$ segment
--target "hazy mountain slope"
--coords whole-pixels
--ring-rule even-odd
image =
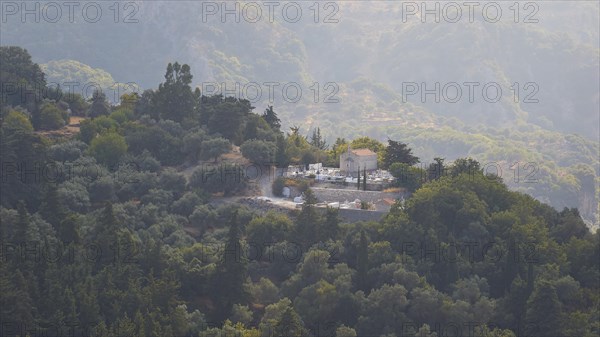
[[[265,19],[256,23],[221,21],[220,16],[210,17],[203,23],[202,4],[184,2],[139,2],[138,23],[20,23],[4,23],[3,44],[17,44],[25,47],[43,63],[52,60],[70,58],[107,70],[120,82],[134,81],[144,87],[152,87],[161,81],[164,64],[175,59],[190,64],[194,72],[196,84],[211,81],[237,82],[243,85],[249,82],[297,82],[305,85],[305,94],[311,81],[345,83],[360,77],[389,86],[402,94],[402,83],[410,82],[425,83],[427,88],[433,88],[438,81],[442,87],[449,82],[478,82],[473,104],[467,98],[468,88],[462,85],[463,97],[457,103],[433,102],[433,96],[428,96],[424,104],[419,94],[408,96],[408,100],[440,115],[456,117],[471,125],[479,124],[509,126],[517,122],[530,122],[552,130],[580,134],[597,140],[599,92],[598,29],[590,12],[594,8],[593,3],[575,7],[565,4],[543,4],[536,15],[539,23],[514,23],[510,18],[511,12],[505,7],[503,20],[498,23],[487,23],[476,14],[472,23],[465,19],[455,23],[424,23],[412,16],[402,23],[402,5],[389,3],[339,3],[338,23],[313,23],[308,4],[304,8],[302,20],[297,23],[287,23],[279,17],[271,24]],[[502,85],[502,99],[497,103],[486,102],[481,92],[483,85],[490,82]],[[515,98],[515,83],[519,83],[519,97]],[[323,11],[318,19],[323,20],[327,12]],[[526,103],[528,97],[539,102]],[[577,23],[570,27],[565,22]],[[351,99],[343,103],[353,104]]]
[[[204,21],[200,2],[138,2],[137,23],[112,23],[109,18],[99,23],[21,23],[19,19],[2,24],[2,44],[24,46],[40,64],[61,59],[71,59],[108,71],[118,82],[135,82],[145,88],[154,88],[162,81],[166,62],[176,61],[191,64],[195,85],[211,82],[245,85],[255,81],[262,89],[261,99],[253,104],[260,112],[269,103],[266,82],[280,82],[273,104],[287,125],[298,124],[308,134],[308,128],[321,126],[331,143],[337,137],[372,136],[382,140],[391,137],[409,141],[426,162],[437,155],[451,158],[468,155],[491,161],[535,161],[540,168],[541,181],[534,186],[516,186],[557,206],[582,206],[584,215],[590,220],[598,211],[597,184],[576,175],[578,163],[598,176],[599,91],[598,4],[589,2],[538,3],[537,23],[525,23],[512,21],[509,4],[504,4],[504,18],[498,23],[486,23],[477,11],[474,22],[462,20],[458,23],[422,23],[417,15],[402,21],[402,5],[389,2],[338,2],[337,23],[323,23],[325,17],[333,12],[322,7],[317,24],[313,20],[312,3],[303,3],[303,18],[297,23],[288,23],[278,10],[273,24],[264,19],[256,23],[223,21],[217,15]],[[427,88],[454,82],[462,86],[463,96],[456,104],[446,100],[436,103],[430,94],[423,103],[419,93],[402,97],[407,82],[425,83]],[[286,103],[281,96],[281,85],[295,81],[302,89],[302,99],[295,103]],[[502,98],[496,103],[487,102],[481,92],[482,85],[492,82],[502,86]],[[471,103],[464,82],[480,82]],[[515,101],[514,82],[519,82],[519,98]],[[527,95],[538,102],[525,103]],[[595,201],[588,203],[589,195],[595,195]],[[315,97],[314,81],[320,90]],[[323,103],[329,98],[338,99],[332,103]]]

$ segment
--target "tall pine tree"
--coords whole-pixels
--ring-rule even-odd
[[[326,142],[323,138],[321,134],[320,129],[318,126],[317,128],[313,130],[313,133],[311,137],[310,144],[316,148],[320,150],[324,150],[328,147]]]
[[[408,145],[400,142],[388,139],[388,145],[385,150],[382,164],[382,168],[387,169],[393,164],[398,162],[406,164],[411,166],[419,162],[419,158],[413,155],[411,150]]]
[[[273,131],[280,132],[281,124],[281,122],[277,115],[274,111],[272,106],[268,106],[268,107],[263,114],[262,117],[267,123],[271,128]]]

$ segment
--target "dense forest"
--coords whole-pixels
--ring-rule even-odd
[[[124,94],[117,103],[110,104],[103,92],[97,90],[89,99],[46,85],[46,75],[25,50],[18,47],[1,47],[1,83],[18,83],[17,88],[2,85],[0,141],[2,177],[1,183],[0,234],[2,257],[0,280],[2,336],[72,335],[77,336],[409,336],[430,337],[453,336],[512,337],[597,336],[600,332],[600,233],[589,231],[577,208],[554,209],[529,195],[509,190],[502,177],[485,172],[481,163],[467,156],[451,161],[432,157],[430,167],[418,167],[419,159],[398,134],[386,144],[369,137],[329,141],[320,128],[306,138],[296,125],[288,129],[277,107],[268,106],[259,114],[248,100],[218,95],[206,96],[192,86],[192,70],[187,64],[169,63],[162,84],[139,94]],[[322,162],[334,165],[346,147],[373,149],[383,165],[400,178],[398,185],[413,192],[406,201],[398,201],[380,221],[344,223],[335,209],[318,209],[308,187],[304,207],[290,212],[266,212],[239,204],[214,202],[247,194],[253,185],[242,165],[277,166]],[[72,135],[62,132],[74,117],[80,117],[79,131]],[[242,161],[227,160],[238,150]]]
[[[598,216],[600,171],[598,137],[600,85],[597,78],[600,68],[598,2],[578,1],[576,7],[565,1],[519,3],[517,12],[512,2],[499,2],[503,15],[498,23],[488,23],[481,15],[482,5],[476,8],[473,21],[467,20],[467,8],[461,5],[463,19],[456,23],[424,21],[416,14],[404,20],[404,2],[379,1],[375,2],[300,2],[303,17],[296,23],[282,18],[282,4],[276,8],[273,22],[267,20],[267,9],[263,6],[263,19],[256,22],[245,20],[222,20],[221,12],[205,17],[205,2],[127,1],[118,13],[112,3],[101,3],[104,15],[98,23],[89,23],[81,17],[78,8],[74,20],[22,22],[20,13],[7,15],[2,34],[3,45],[18,45],[28,49],[36,62],[41,64],[49,83],[77,82],[79,91],[88,82],[98,83],[107,92],[107,101],[119,104],[114,83],[135,83],[141,90],[153,88],[161,81],[165,65],[175,59],[189,65],[195,71],[191,87],[216,84],[219,92],[257,82],[263,91],[254,106],[276,105],[284,128],[299,125],[305,137],[315,129],[328,130],[324,136],[330,145],[340,138],[353,139],[366,136],[385,142],[388,137],[409,143],[420,158],[444,157],[449,161],[468,156],[477,159],[484,168],[500,166],[505,183],[513,190],[526,193],[559,209],[577,207],[588,225],[596,227],[600,224]],[[447,83],[461,83],[463,96],[458,102],[423,100],[419,94],[406,96],[406,83],[425,83],[430,90],[438,82],[443,89]],[[499,102],[487,103],[480,94],[485,83],[497,83],[504,92]],[[282,86],[288,83],[295,83],[303,90],[301,100],[291,103],[282,98]],[[462,83],[479,82],[474,102],[467,99],[467,89]],[[516,169],[535,175],[536,181],[528,183],[514,177]],[[271,103],[264,83],[279,83]],[[241,8],[251,7],[252,2],[239,1]],[[451,7],[444,17],[456,15]],[[235,98],[244,98],[238,89]]]

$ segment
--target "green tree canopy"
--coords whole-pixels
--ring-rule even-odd
[[[226,139],[219,137],[218,138],[214,138],[202,141],[201,146],[200,159],[205,160],[214,159],[215,162],[220,155],[227,153],[231,150],[231,143]]]
[[[69,120],[69,115],[67,111],[61,109],[58,105],[53,102],[46,102],[39,108],[41,109],[40,116],[40,129],[47,130],[54,130],[59,129],[65,125]]]
[[[100,163],[112,168],[118,163],[121,158],[127,151],[128,147],[124,137],[115,132],[109,132],[92,139],[89,149],[90,154]]]
[[[106,101],[106,96],[103,92],[99,90],[95,90],[91,99],[90,100],[91,104],[88,111],[88,115],[92,118],[96,118],[102,116],[108,116],[111,112],[110,106],[107,100]]]
[[[262,116],[263,118],[269,125],[274,131],[280,132],[281,125],[281,121],[276,114],[273,109],[273,106],[268,106]]]
[[[393,163],[403,163],[411,166],[419,162],[419,158],[413,155],[411,150],[408,145],[394,140],[388,139],[388,145],[385,149],[384,156],[383,154],[382,168],[386,169],[390,167]]]
[[[161,83],[153,98],[154,100],[153,104],[160,114],[163,119],[169,119],[178,122],[182,122],[192,116],[197,102],[197,98],[192,90],[190,86],[192,80],[191,69],[187,64],[180,65],[177,61],[173,64],[169,63],[165,74],[165,82]]]
[[[240,149],[244,157],[248,159],[253,163],[263,165],[269,165],[274,162],[277,150],[277,147],[275,143],[266,141],[258,140],[250,140],[243,143]]]

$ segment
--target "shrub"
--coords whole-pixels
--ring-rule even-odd
[[[49,155],[53,160],[62,162],[69,161],[74,161],[81,157],[82,153],[88,148],[87,144],[77,140],[69,141],[57,144],[51,146],[49,150]]]
[[[156,189],[154,188],[149,190],[147,194],[145,194],[141,199],[142,204],[152,204],[156,205],[161,209],[166,210],[169,205],[173,202],[173,195],[170,191],[166,191],[161,189]]]
[[[217,217],[217,213],[207,205],[197,205],[192,213],[189,217],[190,223],[195,227],[200,228],[204,232],[208,227],[213,225]]]
[[[171,168],[167,168],[161,172],[159,179],[159,186],[163,189],[168,190],[173,192],[175,196],[181,196],[185,190],[186,184],[187,182],[184,176],[180,174],[175,170]]]
[[[298,191],[302,193],[308,190],[310,186],[310,185],[309,181],[305,180],[300,180],[297,185]]]
[[[178,200],[172,203],[171,212],[181,215],[188,217],[194,210],[197,205],[201,203],[201,199],[193,192],[187,192]]]
[[[29,119],[27,115],[20,111],[15,110],[11,110],[4,118],[2,127],[8,130],[16,130],[33,131],[33,128]]]
[[[132,113],[134,112],[129,109],[123,108],[121,108],[111,113],[109,117],[115,121],[120,125],[126,122],[130,121],[134,119],[134,114]]]
[[[190,161],[194,164],[198,160],[201,152],[202,146],[201,148],[202,142],[206,137],[206,133],[202,130],[200,130],[195,132],[187,134],[183,137],[183,151]]]
[[[144,150],[142,153],[134,158],[134,162],[138,165],[139,170],[144,171],[157,172],[161,169],[161,165],[159,161],[151,155],[150,151]]]
[[[87,211],[90,206],[90,201],[89,194],[85,186],[80,183],[76,181],[68,181],[61,186],[58,190],[59,197],[64,203],[71,211],[83,213]]]
[[[90,143],[97,134],[98,132],[98,127],[92,120],[88,119],[80,122],[80,126],[79,139],[84,142],[88,144]]]
[[[66,123],[69,117],[67,112],[60,109],[57,105],[53,103],[47,102],[42,105],[40,115],[40,128],[44,130],[54,130],[62,128]]]
[[[96,180],[90,185],[89,189],[89,193],[90,201],[97,204],[107,201],[114,201],[115,197],[115,188],[113,180],[108,176],[103,176]]]
[[[189,182],[190,187],[193,189],[201,189],[211,193],[217,193],[222,192],[227,196],[244,190],[248,183],[248,178],[245,176],[243,168],[238,165],[224,164],[219,166],[209,167],[206,165],[197,169],[193,172]]]

